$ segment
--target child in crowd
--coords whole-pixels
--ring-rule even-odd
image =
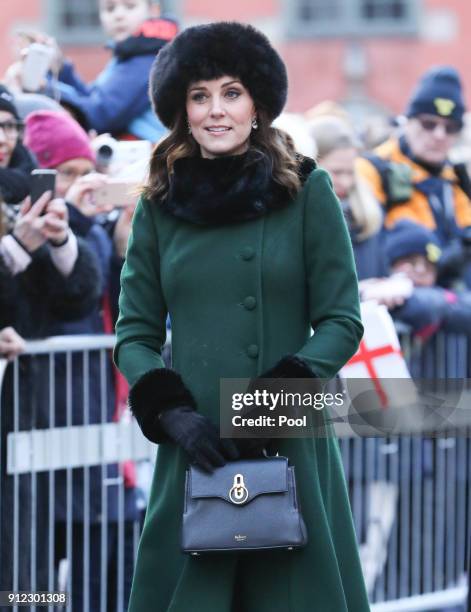
[[[88,129],[94,129],[99,133],[110,132],[117,136],[127,133],[138,139],[157,141],[164,135],[165,129],[152,112],[148,95],[148,78],[151,65],[160,49],[177,34],[177,24],[167,19],[151,18],[151,10],[152,0],[99,0],[100,18],[102,26],[110,41],[113,57],[103,71],[91,85],[85,85],[76,74],[71,63],[65,60],[58,76],[59,82],[57,86],[61,95],[61,102],[70,107],[85,119]]]
[[[77,75],[71,62],[63,58],[54,40],[41,34],[36,35],[39,41],[53,46],[56,51],[56,77],[51,75],[46,92],[55,98],[60,97],[61,104],[70,110],[86,130],[92,129],[99,133],[111,133],[117,137],[144,139],[155,142],[164,135],[165,129],[152,112],[147,91],[150,67],[160,49],[177,34],[177,24],[169,19],[152,17],[152,0],[98,0],[100,20],[104,31],[109,40],[108,46],[114,55],[93,83],[87,84]],[[20,70],[8,70],[10,74],[16,73],[19,81]]]
[[[423,226],[408,220],[401,220],[389,231],[385,233],[385,252],[392,274],[403,274],[412,281],[414,288],[412,293],[401,306],[392,310],[392,316],[410,325],[415,332],[424,338],[428,337],[439,329],[450,332],[468,333],[471,325],[471,292],[465,290],[459,291],[452,291],[437,285],[438,268],[442,252],[436,234]]]

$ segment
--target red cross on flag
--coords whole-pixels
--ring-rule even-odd
[[[393,321],[386,307],[374,301],[369,301],[361,303],[361,311],[362,321],[365,329],[363,338],[357,351],[340,372],[341,377],[347,379],[370,379],[379,397],[381,406],[385,408],[392,404],[397,405],[410,402],[415,393],[415,386],[411,380],[410,390],[406,384],[401,384],[401,398],[395,396],[393,391],[397,391],[397,384],[393,383],[395,379],[410,379],[410,374],[403,356]]]

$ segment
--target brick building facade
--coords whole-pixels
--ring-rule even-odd
[[[290,82],[288,110],[303,111],[326,98],[396,113],[403,109],[406,98],[418,76],[431,64],[450,63],[460,69],[468,97],[471,102],[471,44],[467,36],[467,25],[471,26],[471,2],[467,0],[332,0],[239,0],[235,3],[206,0],[174,0],[173,4],[184,25],[224,19],[236,19],[254,24],[264,30],[273,41],[287,63]],[[41,27],[54,32],[60,40],[67,56],[73,59],[84,79],[93,79],[109,57],[95,21],[89,26],[91,15],[73,15],[73,6],[94,11],[96,0],[83,0],[79,3],[56,0],[16,0],[3,6],[0,33],[4,42],[4,51],[0,59],[0,74],[13,59],[12,34],[17,27]],[[74,19],[79,23],[71,29]]]

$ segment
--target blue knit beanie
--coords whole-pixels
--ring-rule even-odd
[[[434,233],[424,226],[408,220],[403,220],[396,223],[393,228],[385,233],[385,251],[389,266],[400,258],[419,254],[424,256],[432,263],[437,263],[441,255],[440,243]]]
[[[407,117],[412,117],[422,114],[430,114],[452,119],[463,125],[463,115],[465,111],[465,105],[460,77],[456,69],[450,66],[438,66],[430,69],[422,76],[413,93],[409,101],[406,113]]]

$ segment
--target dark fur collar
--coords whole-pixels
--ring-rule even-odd
[[[162,205],[166,211],[175,216],[197,225],[216,225],[240,222],[259,217],[273,210],[281,209],[292,201],[285,188],[272,181],[270,164],[266,157],[255,159],[251,153],[240,155],[208,159],[197,157],[179,159],[175,163],[168,194]],[[314,160],[299,155],[299,174],[303,184],[316,165]]]

